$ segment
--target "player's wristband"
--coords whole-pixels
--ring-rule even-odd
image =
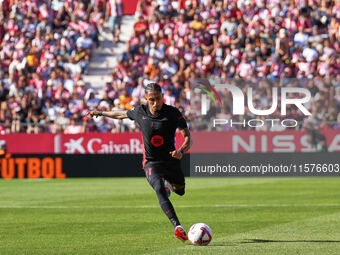
[[[181,147],[178,151],[182,154],[184,154],[184,151]]]

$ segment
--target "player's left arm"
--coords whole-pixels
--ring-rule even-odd
[[[177,159],[181,159],[183,156],[183,154],[189,150],[193,143],[193,141],[192,137],[188,128],[183,128],[185,129],[180,130],[181,133],[184,138],[184,141],[180,148],[181,149],[175,150],[169,153],[173,156],[171,157],[173,157]]]

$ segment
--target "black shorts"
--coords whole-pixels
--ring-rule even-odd
[[[181,169],[181,165],[179,160],[175,160],[177,161],[147,161],[144,167],[145,174],[147,179],[151,186],[153,186],[153,182],[158,179],[164,179],[168,181],[171,185],[175,191],[184,190],[185,188],[185,180],[184,175]]]

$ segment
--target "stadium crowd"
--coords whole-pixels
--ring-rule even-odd
[[[2,0],[0,4],[0,91],[1,98],[0,113],[0,133],[26,132],[30,133],[47,132],[64,132],[84,131],[83,126],[72,126],[73,123],[78,123],[82,120],[80,112],[85,106],[84,102],[88,97],[82,75],[88,73],[89,63],[91,57],[92,49],[98,45],[98,31],[102,17],[103,1],[61,1],[55,0],[51,1],[41,0]]]
[[[1,4],[0,21],[0,100],[0,133],[23,132],[55,132],[76,133],[89,131],[116,132],[134,130],[134,124],[128,120],[120,121],[101,118],[90,120],[84,117],[84,110],[97,108],[101,110],[120,109],[130,109],[143,101],[144,86],[151,81],[157,82],[164,88],[165,102],[179,108],[190,123],[190,118],[196,118],[189,113],[196,111],[190,103],[190,78],[212,78],[241,80],[258,78],[264,81],[246,83],[245,88],[250,85],[265,97],[270,96],[270,86],[289,86],[290,82],[282,81],[290,78],[309,79],[301,85],[309,87],[315,99],[309,106],[313,116],[301,124],[298,128],[308,128],[316,123],[321,123],[330,128],[340,129],[340,3],[335,1],[317,0],[240,0],[236,1],[190,0],[154,0],[138,1],[133,35],[127,43],[127,49],[111,74],[111,80],[102,91],[95,91],[85,85],[81,75],[87,73],[92,49],[98,45],[98,35],[103,27],[106,1],[81,1],[3,0]],[[229,96],[224,96],[224,106],[218,113],[229,112],[232,102]],[[267,108],[269,102],[260,98],[257,103],[258,108]],[[191,124],[194,129],[201,129],[209,119],[202,119],[202,125]],[[272,83],[264,80],[280,80]]]
[[[224,101],[223,107],[213,108],[214,104],[211,100],[211,112],[202,118],[196,118],[195,98],[192,93],[190,105],[190,80],[197,78],[209,78],[223,83],[227,80],[240,86],[246,91],[249,86],[260,96],[255,103],[258,109],[270,108],[271,86],[301,86],[310,88],[313,98],[307,107],[313,115],[303,120],[302,113],[293,108],[288,110],[287,117],[293,117],[301,121],[296,129],[319,128],[320,124],[328,128],[338,128],[340,113],[340,2],[323,0],[295,1],[257,0],[215,1],[204,0],[166,1],[142,1],[136,14],[135,32],[129,42],[128,50],[114,72],[119,83],[126,75],[135,79],[142,76],[146,85],[150,80],[156,81],[163,86],[165,93],[165,101],[174,105],[182,110],[187,119],[192,118],[191,125],[192,130],[205,129],[212,118],[218,114],[230,117],[232,102],[230,94],[221,97]],[[250,127],[235,126],[233,127],[224,127],[223,130],[254,129]],[[270,117],[282,119],[279,110]],[[260,130],[276,130],[265,126]],[[245,84],[241,80],[248,80]]]

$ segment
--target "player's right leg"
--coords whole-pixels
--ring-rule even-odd
[[[182,227],[176,214],[173,206],[171,202],[168,197],[164,184],[164,180],[162,177],[162,165],[155,162],[147,162],[144,168],[145,174],[149,183],[155,191],[159,201],[159,203],[163,211],[169,219],[175,228],[175,237],[176,237],[183,241],[187,240],[187,236],[185,232],[183,227]]]
[[[159,203],[162,209],[169,219],[174,226],[180,225],[180,223],[178,219],[172,204],[169,199],[165,188],[163,179],[161,175],[162,169],[161,170],[161,165],[156,162],[150,162],[150,161],[145,164],[144,168],[145,174],[149,183],[156,193],[157,197],[158,197]]]

